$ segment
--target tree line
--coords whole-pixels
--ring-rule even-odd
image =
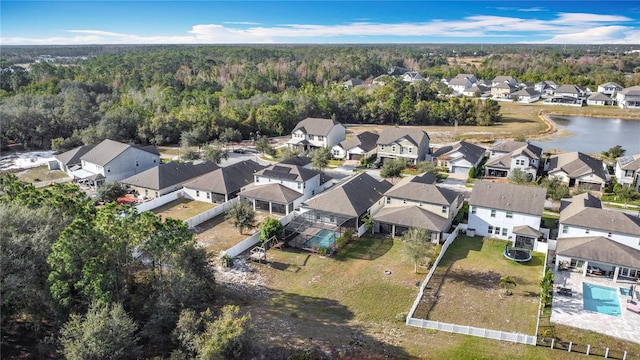
[[[194,46],[86,47],[90,57],[72,64],[31,63],[28,70],[9,60],[35,54],[32,48],[9,51],[0,62],[0,122],[3,129],[1,143],[14,142],[32,148],[67,148],[84,143],[96,143],[105,138],[121,141],[160,145],[178,143],[184,132],[197,131],[209,140],[216,139],[224,128],[237,128],[245,139],[257,131],[264,135],[286,135],[297,122],[307,117],[331,118],[344,123],[362,123],[412,125],[490,125],[500,120],[498,104],[470,99],[454,99],[438,96],[445,90],[439,81],[410,83],[384,76],[378,86],[344,89],[341,83],[351,78],[370,79],[386,74],[389,67],[398,66],[417,71],[424,77],[452,77],[459,73],[474,73],[480,78],[490,79],[498,75],[511,75],[526,81],[550,80],[593,85],[605,81],[616,81],[625,86],[640,84],[640,76],[624,76],[634,71],[640,72],[638,56],[608,55],[589,56],[589,48],[573,47],[570,52],[551,47],[512,48],[499,46],[479,67],[456,61],[459,56],[486,53],[476,46],[462,47],[458,53],[453,47],[435,46],[346,46]],[[64,49],[51,49],[59,53]]]

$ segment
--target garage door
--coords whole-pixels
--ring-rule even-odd
[[[468,174],[469,170],[469,168],[463,167],[452,167],[452,172],[456,174]]]
[[[362,156],[362,154],[350,154],[350,160],[360,160]]]

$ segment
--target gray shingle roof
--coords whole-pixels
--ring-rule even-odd
[[[314,177],[320,173],[314,170],[308,169],[300,166],[277,163],[278,164],[271,165],[264,169],[257,171],[256,174],[257,175],[268,177],[274,179],[278,179],[301,182],[299,181],[305,181]]]
[[[572,225],[585,228],[602,230],[609,232],[633,235],[640,235],[640,218],[615,210],[610,210],[601,208],[601,201],[590,194],[580,194],[568,200],[563,200],[561,204],[560,215],[560,222],[564,225]]]
[[[443,188],[433,184],[427,184],[420,182],[416,182],[410,177],[404,178],[384,194],[386,196],[400,199],[404,199],[426,203],[441,205],[451,205],[460,194],[455,191],[447,188]]]
[[[109,139],[103,141],[81,157],[81,160],[102,166],[104,166],[128,149],[132,147],[142,151],[148,152],[155,155],[160,155],[153,146],[144,147],[120,143]]]
[[[404,206],[402,207],[386,207],[382,209],[374,215],[374,220],[379,222],[398,225],[406,227],[422,228],[434,232],[441,232],[447,230],[448,219],[433,213],[418,206]]]
[[[640,154],[635,155],[625,156],[616,159],[617,162],[622,170],[632,170],[636,171],[640,170]]]
[[[527,225],[523,225],[521,226],[517,226],[513,227],[512,231],[514,234],[523,235],[531,237],[539,237],[541,236],[540,232],[533,228]]]
[[[340,145],[344,150],[348,150],[355,147],[359,147],[367,152],[372,150],[376,148],[379,135],[371,132],[365,131],[354,136],[341,142]]]
[[[308,157],[300,155],[297,155],[284,160],[283,160],[279,162],[280,164],[291,165],[301,166],[303,167],[311,163],[311,159]]]
[[[359,216],[381,199],[386,191],[391,188],[391,184],[385,180],[379,181],[364,172],[354,176],[337,186],[310,199],[305,202],[305,206],[310,208],[316,210],[354,217]]]
[[[526,214],[537,215],[542,215],[544,209],[544,205],[546,194],[546,189],[539,187],[499,183],[483,180],[475,182],[469,201],[469,205],[478,206],[487,208],[503,210]]]
[[[566,84],[559,87],[554,91],[557,93],[563,93],[578,94],[582,93],[582,92],[579,87],[578,87],[575,85],[566,85]]]
[[[332,119],[312,118],[306,118],[298,123],[294,129],[293,132],[300,130],[307,134],[316,135],[327,136],[334,126],[343,126],[338,122]]]
[[[523,147],[527,145],[527,143],[525,142],[511,141],[500,141],[502,142],[497,142],[489,149],[492,151],[508,153],[512,152]]]
[[[570,152],[551,156],[549,159],[549,167],[548,171],[550,174],[557,171],[562,170],[571,178],[575,178],[592,173],[606,182],[607,178],[602,161],[585,154],[578,152]]]
[[[264,185],[252,186],[237,194],[245,197],[265,201],[269,201],[282,204],[287,204],[302,196],[303,194],[293,190],[280,184],[275,184],[273,183]]]
[[[247,160],[230,165],[205,174],[185,183],[184,187],[194,189],[222,194],[229,194],[242,188],[254,182],[254,174],[265,167],[252,160]]]
[[[626,96],[640,96],[640,85],[635,86],[629,87],[628,87],[618,93],[625,95]]]
[[[120,181],[121,183],[155,190],[160,190],[186,181],[204,174],[215,170],[219,168],[215,163],[207,162],[195,165],[188,163],[164,163],[127,178]]]
[[[596,92],[589,96],[588,100],[595,101],[614,101],[608,95]]]
[[[378,139],[377,144],[388,145],[401,139],[402,138],[406,138],[417,146],[422,142],[425,137],[429,138],[428,134],[422,130],[409,128],[398,128],[394,127],[392,128],[387,128],[382,131]]]
[[[498,156],[488,159],[486,163],[485,162],[485,167],[499,168],[504,169],[510,169],[511,167],[511,153],[507,153],[500,156]]]
[[[540,95],[540,92],[530,88],[525,88],[523,89],[522,89],[513,93],[512,95],[519,96],[536,96]]]
[[[563,238],[557,239],[556,254],[576,258],[632,268],[640,268],[640,251],[604,237],[576,237],[574,238]]]
[[[81,157],[91,150],[96,146],[94,145],[83,145],[73,149],[60,154],[53,156],[59,161],[66,166],[70,165],[79,164],[81,163]]]
[[[433,152],[432,157],[437,158],[445,157],[450,159],[453,152],[460,152],[463,158],[473,164],[477,163],[485,154],[486,150],[485,148],[465,141],[460,141],[453,144],[444,146],[440,148]]]

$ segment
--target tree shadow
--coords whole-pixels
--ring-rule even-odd
[[[236,283],[235,286],[221,289],[222,301],[240,303],[243,311],[251,312],[255,332],[255,349],[262,359],[285,359],[295,354],[312,353],[314,359],[358,358],[375,359],[408,359],[412,357],[399,347],[379,340],[366,333],[364,328],[351,323],[355,316],[351,310],[336,300],[302,295],[264,288],[247,287]]]
[[[453,269],[446,274],[447,280],[456,283],[461,283],[465,286],[471,288],[482,290],[497,288],[500,282],[501,275],[499,273],[492,271],[474,271],[463,269]]]

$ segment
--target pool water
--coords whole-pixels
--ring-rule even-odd
[[[621,313],[617,289],[588,283],[583,283],[583,297],[584,309],[587,310],[613,316],[621,316]]]
[[[629,288],[619,288],[620,290],[620,294],[624,296],[630,296],[630,293]]]
[[[306,241],[303,247],[306,248],[312,248],[317,245],[319,248],[328,248],[336,241],[336,237],[334,232],[326,229],[322,229],[322,230]]]

